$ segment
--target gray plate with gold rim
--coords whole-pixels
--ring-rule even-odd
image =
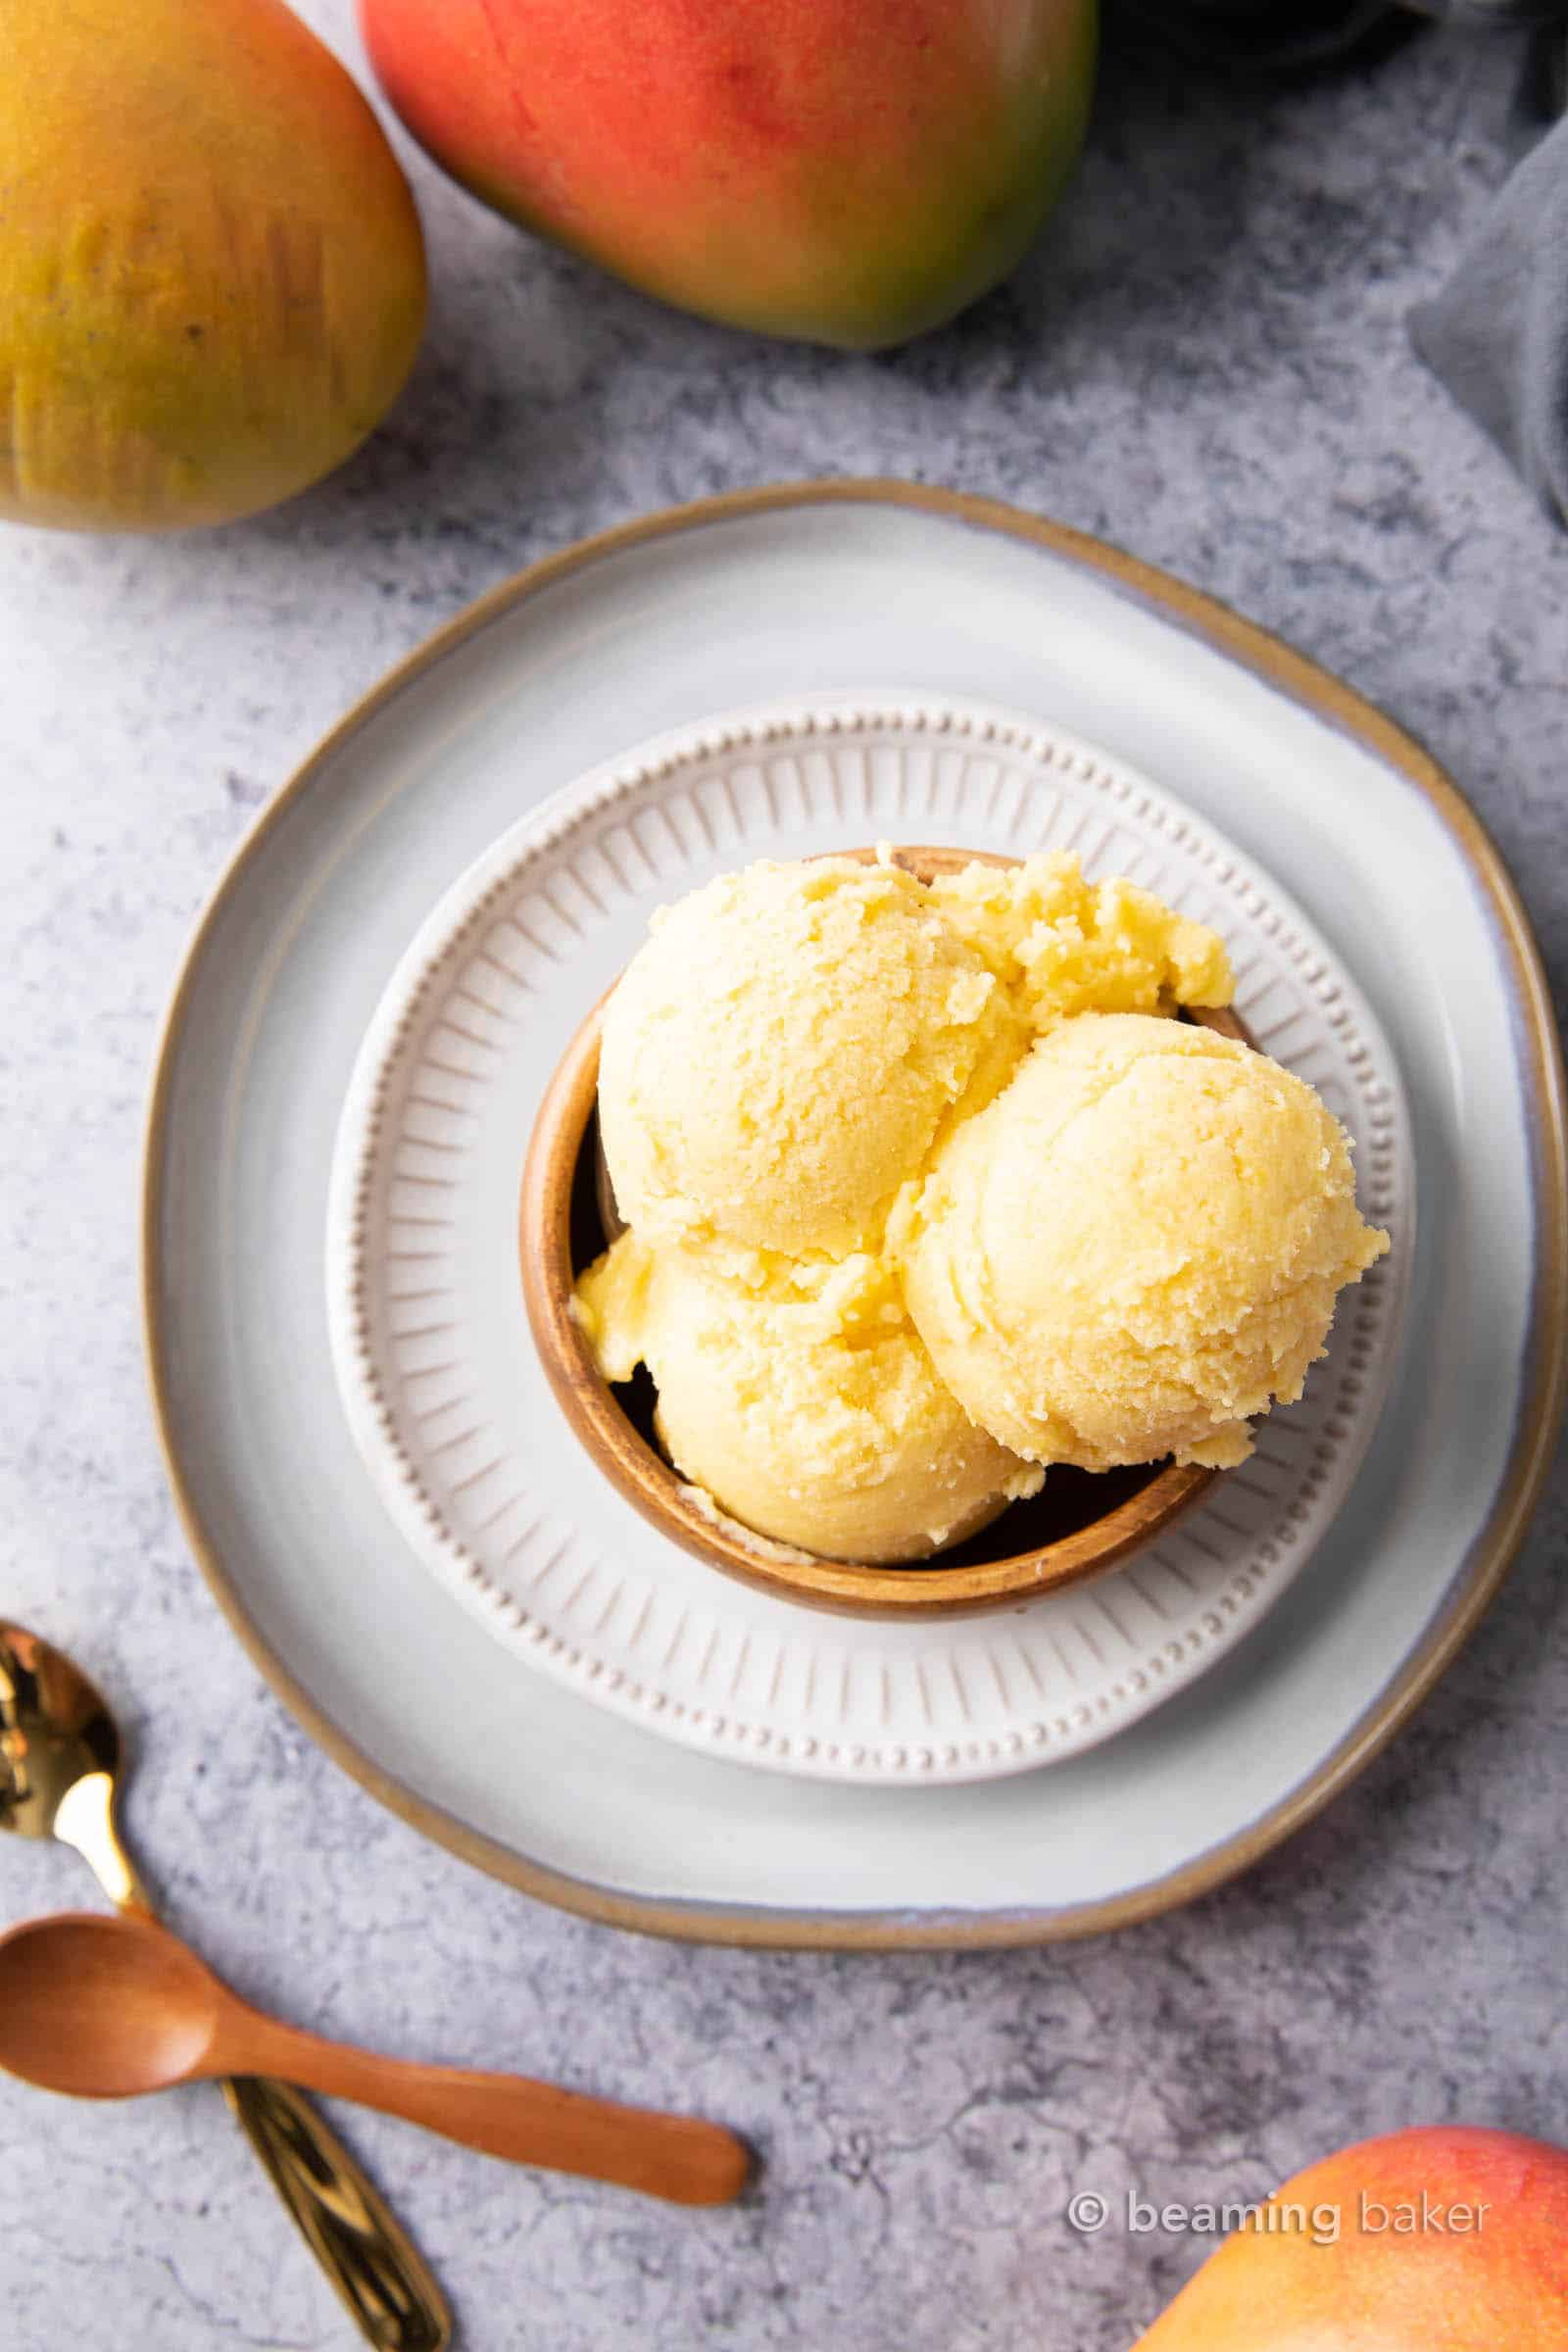
[[[1004,508],[896,484],[842,483],[737,496],[635,523],[534,567],[446,630],[359,706],[263,814],[214,898],[181,975],[160,1056],[147,1148],[146,1273],[149,1348],[160,1421],[186,1528],[219,1596],[262,1668],[315,1735],[378,1795],[443,1841],[539,1895],[617,1924],[712,1940],[836,1944],[994,1944],[1095,1932],[1188,1898],[1257,1857],[1347,1784],[1442,1673],[1501,1582],[1553,1445],[1564,1378],[1563,1130],[1561,1064],[1535,952],[1513,892],[1468,808],[1423,751],[1337,682],[1219,607],[1100,545]],[[780,1781],[665,1742],[524,1668],[425,1570],[388,1519],[348,1431],[332,1381],[321,1267],[331,1152],[355,1057],[389,977],[434,902],[523,810],[588,769],[712,711],[872,681],[911,696],[973,696],[1067,727],[1163,784],[1287,883],[1356,980],[1393,1046],[1409,1094],[1422,1216],[1403,1348],[1369,1451],[1334,1525],[1281,1604],[1203,1681],[1093,1753],[1003,1781],[910,1788]]]

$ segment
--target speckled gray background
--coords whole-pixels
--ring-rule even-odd
[[[861,2352],[1119,2352],[1199,2259],[1200,2241],[1064,2225],[1071,2187],[1197,2201],[1256,2195],[1314,2154],[1400,2121],[1463,2116],[1568,2139],[1561,1852],[1568,1772],[1563,1481],[1492,1621],[1417,1723],[1328,1816],[1245,1880],[1175,1918],[1059,1952],[861,1959],[692,1950],[614,1935],[537,1908],[420,1842],[328,1765],[269,1694],[222,1627],[175,1529],[144,1403],[134,1286],[138,1127],[155,1027],[191,917],[248,819],[347,702],[478,590],[586,530],[690,495],[821,471],[889,471],[1009,497],[1104,535],[1218,593],[1336,668],[1431,743],[1480,807],[1521,882],[1560,984],[1568,979],[1568,818],[1564,818],[1568,550],[1406,350],[1404,311],[1440,282],[1500,171],[1513,49],[1437,32],[1364,75],[1258,98],[1113,67],[1079,187],[1026,271],[956,327],[893,358],[854,359],[756,344],[665,314],[527,242],[416,167],[437,279],[428,348],[389,427],[331,484],[268,520],[174,544],[0,536],[0,1097],[5,1112],[0,1276],[0,1605],[72,1646],[123,1704],[138,1754],[128,1826],[174,1917],[245,1992],[398,2051],[520,2066],[631,2098],[700,2104],[755,2134],[768,2167],[750,2204],[700,2218],[485,2163],[393,2124],[349,2116],[349,2129],[441,2271],[471,2350],[859,2345]],[[348,2344],[336,2306],[274,2210],[214,2093],[94,2110],[0,2088],[0,2335],[11,2352]],[[92,1897],[69,1856],[16,1845],[0,1856],[0,1921]],[[349,0],[312,0],[303,13],[356,61]]]

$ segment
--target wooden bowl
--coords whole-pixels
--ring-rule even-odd
[[[581,1025],[552,1078],[537,1116],[523,1170],[520,1218],[521,1272],[527,1313],[548,1378],[571,1427],[603,1473],[663,1535],[719,1570],[797,1602],[852,1614],[898,1618],[962,1614],[1014,1605],[1105,1571],[1169,1526],[1223,1473],[1170,1462],[1094,1473],[1063,1467],[1051,1468],[1041,1494],[1009,1505],[976,1534],[929,1559],[883,1567],[804,1556],[759,1539],[756,1546],[706,1514],[656,1446],[651,1423],[656,1391],[645,1372],[619,1390],[605,1382],[570,1305],[576,1277],[607,1245],[596,1103],[601,1031],[608,991]],[[1006,865],[1017,861],[984,852],[916,846],[896,850],[895,861],[924,881],[973,862]],[[1250,1044],[1241,1019],[1229,1010],[1195,1010],[1182,1016]],[[841,853],[870,863],[873,850]]]

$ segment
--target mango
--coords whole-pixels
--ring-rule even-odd
[[[272,505],[329,471],[372,429],[404,382],[422,332],[426,286],[422,237],[409,187],[369,105],[341,66],[278,0],[2,0],[4,73],[0,77],[0,514],[29,523],[94,530],[161,530],[224,521]]]
[[[1561,2352],[1568,2343],[1568,2151],[1484,2127],[1414,2128],[1356,2144],[1298,2174],[1216,2251],[1144,2336],[1135,2352]]]
[[[672,305],[742,327],[852,349],[892,346],[949,319],[1016,266],[1062,188],[1081,146],[1095,74],[1096,0],[360,0],[364,35],[382,87],[408,127],[448,172],[494,208]]]

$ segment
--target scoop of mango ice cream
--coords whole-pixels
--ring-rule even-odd
[[[948,922],[917,880],[892,865],[826,859],[805,863],[760,863],[714,881],[656,915],[649,936],[610,999],[603,1030],[599,1102],[604,1149],[621,1216],[648,1242],[735,1244],[755,1251],[846,1253],[875,1242],[897,1190],[916,1174],[956,1105],[978,1106],[1005,1082],[1027,1036],[987,959]]]
[[[1085,1013],[1048,1031],[1004,1092],[946,1140],[893,1239],[904,1254],[904,1296],[942,1379],[977,1423],[1023,1457],[1098,1469],[1165,1456],[1228,1467],[1250,1452],[1249,1417],[1300,1395],[1307,1366],[1322,1353],[1340,1286],[1355,1281],[1388,1247],[1388,1237],[1364,1225],[1355,1205],[1349,1143],[1309,1085],[1258,1053],[1201,1028],[1147,1015]]]
[[[893,1270],[872,1255],[757,1269],[749,1284],[677,1248],[651,1249],[629,1231],[580,1279],[576,1306],[606,1379],[622,1381],[643,1361],[658,1384],[658,1433],[674,1466],[745,1528],[815,1554],[871,1564],[922,1557],[984,1525],[1011,1499],[1038,1491],[1044,1475],[974,1426],[940,1378],[905,1310]]]
[[[1223,943],[1211,929],[1178,913],[1152,893],[1121,877],[1091,884],[1073,856],[1058,853],[1032,857],[1008,868],[975,862],[932,882],[930,894],[956,931],[982,956],[1006,990],[1023,1020],[1038,1031],[1062,1016],[1084,1011],[1155,1013],[1181,1005],[1221,1006],[1231,1003],[1234,979]]]

